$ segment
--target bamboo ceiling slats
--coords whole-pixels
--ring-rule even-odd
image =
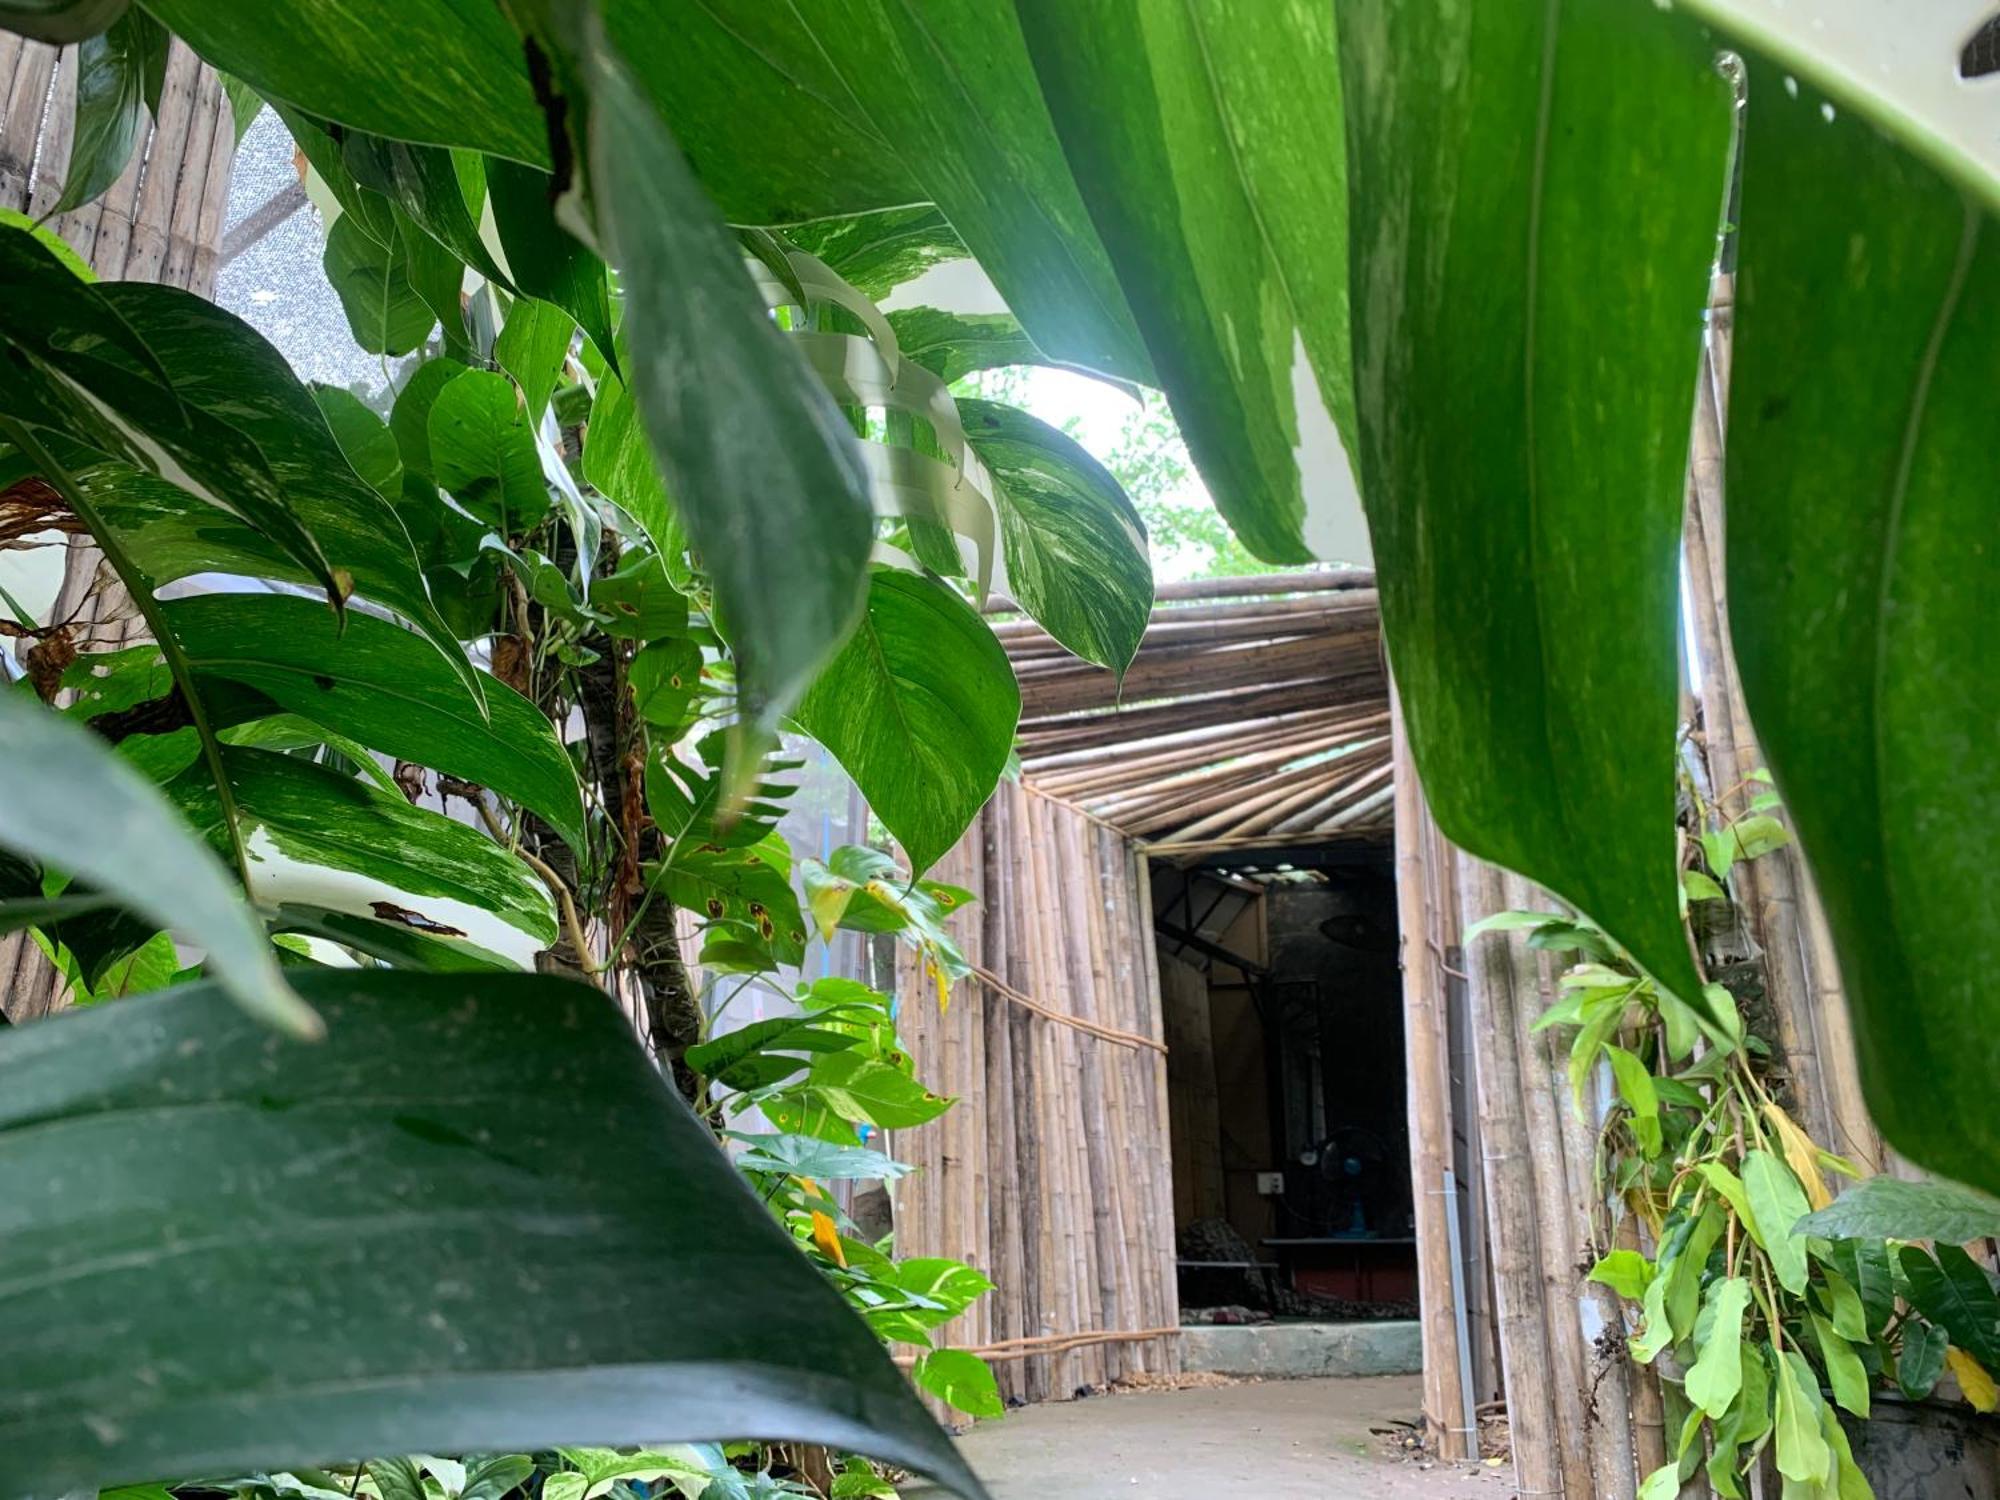
[[[1380,648],[1378,599],[1369,570],[1344,569],[1162,585],[1139,651],[1123,679],[1074,658],[1030,619],[1006,619],[995,625],[1022,686],[1022,718],[1018,737],[1026,783],[1157,849],[1183,851],[1383,834],[1390,821],[1387,689]]]

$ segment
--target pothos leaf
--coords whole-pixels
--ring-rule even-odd
[[[113,184],[126,167],[142,131],[148,102],[157,110],[159,76],[164,67],[169,34],[143,10],[129,10],[104,32],[81,43],[74,57],[76,101],[70,160],[62,192],[54,210],[59,213],[91,201]]]
[[[835,754],[921,873],[945,853],[964,831],[992,791],[1010,750],[1021,699],[1004,651],[980,618],[946,586],[914,574],[879,567],[873,570],[864,622],[818,678],[795,714],[798,724]]]
[[[962,1350],[942,1349],[920,1356],[912,1371],[912,1379],[919,1387],[950,1405],[975,1417],[996,1418],[1005,1413],[991,1369],[977,1356]]]

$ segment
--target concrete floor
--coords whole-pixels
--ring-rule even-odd
[[[1421,1406],[1421,1381],[1415,1375],[1386,1377],[1271,1381],[1117,1395],[1043,1404],[979,1425],[959,1439],[961,1451],[998,1500],[1308,1500],[1504,1500],[1511,1492],[1511,1470],[1424,1468],[1386,1453],[1383,1440],[1368,1429],[1411,1417]],[[907,1500],[944,1500],[935,1487],[905,1488]]]

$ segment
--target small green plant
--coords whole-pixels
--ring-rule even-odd
[[[1712,982],[1700,1011],[1662,988],[1599,928],[1582,915],[1512,911],[1489,916],[1466,933],[1521,931],[1529,945],[1572,961],[1559,977],[1560,996],[1534,1024],[1571,1030],[1569,1077],[1577,1109],[1604,1063],[1616,1093],[1598,1137],[1595,1202],[1638,1221],[1647,1249],[1608,1248],[1588,1272],[1638,1310],[1628,1347],[1635,1361],[1657,1367],[1670,1396],[1669,1461],[1644,1479],[1641,1500],[1669,1500],[1703,1466],[1718,1495],[1744,1500],[1747,1476],[1769,1448],[1788,1494],[1850,1500],[1873,1493],[1856,1465],[1836,1410],[1866,1419],[1875,1387],[1891,1383],[1911,1400],[1929,1395],[1948,1366],[1975,1407],[1992,1410],[1994,1360],[2000,1357],[2000,1302],[1986,1273],[1953,1243],[1930,1249],[1906,1242],[1936,1227],[1917,1204],[1956,1204],[1961,1239],[2000,1226],[2000,1207],[1964,1189],[1912,1186],[1876,1211],[1833,1209],[1825,1176],[1860,1177],[1855,1165],[1815,1143],[1774,1095],[1767,1044],[1744,1026],[1734,996]],[[1731,869],[1785,845],[1776,797],[1759,785],[1744,811],[1696,839],[1701,865],[1682,874],[1687,905],[1727,901]],[[1601,1247],[1617,1238],[1606,1221],[1594,1237]]]

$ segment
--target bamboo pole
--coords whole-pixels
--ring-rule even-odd
[[[993,1191],[987,1202],[992,1253],[986,1270],[994,1285],[991,1331],[996,1340],[1023,1336],[1021,1285],[1021,1213],[1017,1170],[1016,1113],[1012,1090],[1011,1013],[1007,1007],[984,1003],[981,1019],[986,1033],[984,1093],[988,1148],[994,1158]],[[990,963],[1003,964],[1006,947],[1005,914],[1014,899],[1008,872],[1002,796],[997,796],[981,814],[980,827],[987,879],[982,924],[984,955]],[[1010,1371],[1002,1388],[1017,1395],[1018,1374]]]
[[[1557,1368],[1552,1360],[1545,1317],[1544,1252],[1537,1221],[1532,1150],[1524,1112],[1517,1034],[1514,959],[1506,943],[1485,943],[1467,956],[1472,1033],[1482,1042],[1475,1052],[1475,1080],[1487,1208],[1492,1242],[1491,1259],[1516,1492],[1527,1497],[1583,1493],[1588,1472],[1575,1462],[1566,1465],[1556,1422]],[[1499,870],[1463,855],[1457,860],[1462,921],[1468,924],[1505,908],[1505,889]]]
[[[1161,1052],[1139,1060],[1150,1073],[1154,1098],[1149,1133],[1155,1155],[1155,1170],[1151,1173],[1153,1229],[1148,1242],[1157,1248],[1149,1263],[1158,1287],[1152,1303],[1160,1322],[1179,1324],[1178,1288],[1171,1197],[1171,1174],[1166,1133],[1168,1102],[1164,1033],[1149,858],[1141,851],[1132,852],[1129,867],[1135,906],[1131,925],[1139,942],[1140,982],[1134,1003],[1145,1012],[1133,1018],[1144,1022],[1162,1042]],[[1167,1346],[1164,1371],[1177,1374],[1182,1364],[1182,1346],[1178,1339]]]
[[[1043,1192],[1040,1143],[1043,1136],[1035,1107],[1037,1092],[1036,1032],[1033,1018],[1023,1009],[1009,1008],[1009,1086],[1016,1120],[1014,1162],[1018,1191],[1021,1252],[1017,1288],[1023,1337],[1054,1331],[1043,1306],[1043,1276],[1047,1215]],[[994,804],[1000,814],[1006,878],[1010,895],[1004,924],[1003,975],[1017,988],[1029,978],[1025,949],[1031,916],[1025,910],[1025,829],[1019,825],[1024,795],[1018,787],[1002,784]],[[1048,1377],[1044,1362],[1030,1361],[1022,1366],[1021,1396],[1032,1403],[1048,1396]]]
[[[1238,598],[1374,587],[1375,575],[1373,568],[1344,568],[1234,577],[1160,582],[1154,586],[1155,603],[1200,599]],[[1021,613],[1018,604],[997,594],[987,604],[987,613]]]
[[[1451,1161],[1448,1067],[1441,976],[1428,948],[1432,910],[1425,898],[1426,813],[1392,686],[1393,757],[1395,768],[1395,838],[1398,911],[1402,937],[1405,1042],[1409,1080],[1408,1106],[1413,1200],[1417,1244],[1420,1334],[1422,1339],[1425,1431],[1443,1459],[1463,1460],[1470,1451],[1462,1413],[1465,1406],[1452,1292],[1448,1204],[1442,1190]]]

